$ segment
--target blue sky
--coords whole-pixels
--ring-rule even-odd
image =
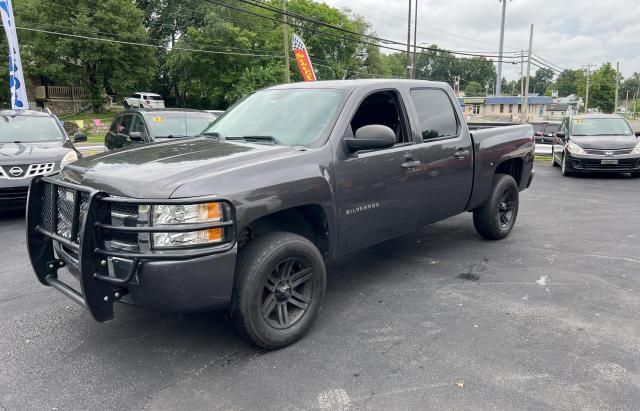
[[[588,63],[597,65],[619,61],[622,75],[627,77],[634,72],[640,72],[640,0],[628,0],[605,1],[599,0],[512,0],[507,3],[507,15],[505,29],[505,54],[514,53],[528,46],[529,25],[534,24],[534,52],[559,69],[567,68],[576,69]],[[498,52],[501,6],[498,0],[418,0],[419,12],[418,43],[425,42],[453,50]],[[322,0],[328,4],[340,8],[346,8],[368,20],[376,33],[382,37],[406,42],[408,0]],[[503,75],[509,79],[518,78],[520,70],[519,65],[504,64]]]

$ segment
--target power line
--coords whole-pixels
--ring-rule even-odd
[[[122,44],[169,50],[175,50],[213,54],[245,56],[262,57],[266,57],[282,59],[281,55],[250,53],[243,53],[211,50],[182,47],[168,47],[170,46],[152,44],[103,38],[87,36],[69,33],[65,33],[39,29],[24,27],[20,26],[16,26],[17,29],[48,34],[52,35],[56,35],[89,40]]]
[[[287,10],[286,15],[293,18],[346,33],[348,34],[373,40],[386,44],[393,44],[403,46],[407,43],[360,33],[314,19]],[[471,53],[452,50],[447,50],[431,47],[417,46],[420,50],[441,51],[446,51],[452,54],[467,56],[491,58],[500,57],[496,55],[487,55],[476,53]],[[240,2],[278,14],[283,14],[284,12],[278,8],[257,2],[253,0],[237,0]],[[262,18],[271,19],[280,23],[281,21],[270,17],[238,8],[227,4],[212,0],[206,0],[207,2],[225,7],[242,12],[246,12]],[[330,33],[309,28],[300,24],[288,23],[289,25],[331,36],[336,37]],[[404,52],[404,50],[386,46],[376,43],[366,42],[362,41],[362,43],[396,51]],[[343,36],[338,38],[346,38]]]

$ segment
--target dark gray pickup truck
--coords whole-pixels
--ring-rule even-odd
[[[404,80],[362,80],[303,83],[275,86],[250,94],[221,116],[202,136],[122,149],[79,160],[56,175],[33,179],[28,202],[28,252],[40,283],[54,287],[88,310],[97,321],[112,320],[115,301],[173,313],[227,308],[239,332],[268,350],[285,346],[299,339],[311,326],[321,306],[325,289],[325,263],[333,258],[400,235],[466,211],[472,211],[476,230],[486,239],[504,239],[512,229],[518,212],[519,192],[530,186],[533,176],[534,131],[529,124],[469,130],[450,87],[444,83]],[[58,271],[65,266],[80,283],[75,286],[58,278]]]

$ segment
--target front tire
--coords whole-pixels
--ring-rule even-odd
[[[555,167],[559,167],[559,166],[556,161],[555,158],[555,153],[552,149],[552,166]]]
[[[496,174],[493,181],[493,188],[486,202],[480,207],[473,210],[473,220],[476,231],[484,238],[490,240],[499,240],[508,236],[513,228],[517,216],[519,205],[519,192],[517,184],[512,176],[503,174]]]
[[[563,176],[568,177],[572,176],[572,172],[569,171],[566,159],[566,153],[563,154],[563,155],[561,167],[561,172]]]
[[[257,238],[248,243],[239,253],[236,269],[236,281],[231,306],[231,319],[240,334],[258,346],[269,350],[282,348],[295,342],[305,335],[313,323],[321,307],[326,287],[326,271],[323,258],[316,246],[307,239],[296,234],[285,232],[272,232]]]

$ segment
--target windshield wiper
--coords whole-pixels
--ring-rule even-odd
[[[259,142],[257,143],[268,142],[277,145],[283,145],[279,140],[272,136],[256,135],[246,135],[248,136],[236,137],[225,137],[226,140],[243,140],[249,142]]]
[[[221,141],[224,140],[222,133],[215,131],[211,131],[213,132],[205,132],[201,134],[201,136],[212,137],[214,137]]]
[[[183,138],[188,137],[190,136],[182,135],[169,135],[165,136],[158,136],[155,138],[170,138],[168,139],[175,138]]]

